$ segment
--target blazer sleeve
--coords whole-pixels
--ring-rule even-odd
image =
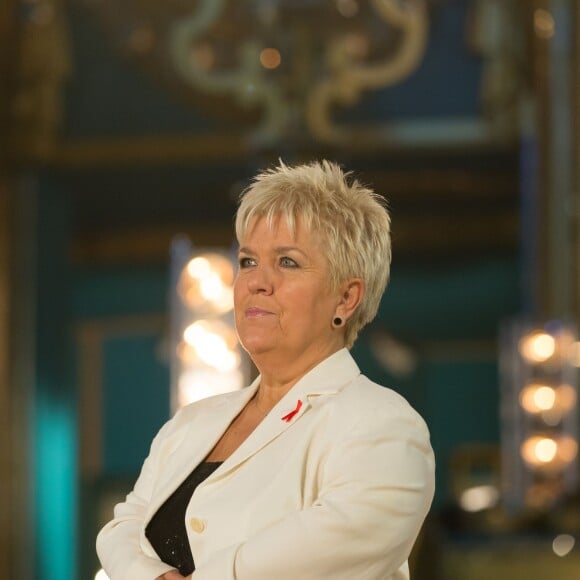
[[[96,542],[97,553],[101,564],[111,580],[153,580],[173,568],[157,558],[145,554],[141,548],[140,539],[148,506],[150,502],[155,480],[155,474],[158,473],[163,444],[174,420],[165,424],[152,442],[149,455],[145,461],[132,492],[127,496],[125,502],[117,504],[114,509],[114,517],[98,534]]]
[[[405,412],[398,416],[382,417],[365,417],[343,434],[338,434],[323,468],[321,489],[317,500],[311,507],[293,513],[244,542],[221,551],[199,566],[193,574],[193,580],[283,580],[333,578],[333,580],[372,579],[399,577],[395,572],[404,566],[432,501],[434,490],[434,460],[427,429],[420,417]]]

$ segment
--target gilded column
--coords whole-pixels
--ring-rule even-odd
[[[12,448],[11,443],[12,407],[9,346],[9,320],[10,304],[9,249],[10,237],[9,233],[8,150],[8,134],[10,91],[12,72],[10,54],[14,47],[14,2],[1,2],[0,7],[0,442],[0,516],[0,569],[8,576],[12,576],[13,564],[14,538],[12,532],[13,479],[14,475]]]

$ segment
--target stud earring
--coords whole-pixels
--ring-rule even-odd
[[[332,321],[334,327],[337,328],[342,326],[343,324],[343,320],[341,317],[337,316]]]

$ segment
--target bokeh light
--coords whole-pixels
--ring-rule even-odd
[[[219,320],[198,320],[187,327],[183,334],[184,341],[193,351],[199,360],[217,370],[228,372],[234,369],[240,362],[240,358],[236,348],[237,342],[236,336],[234,330]]]
[[[203,315],[210,313],[218,314],[227,312],[233,308],[233,292],[232,287],[234,272],[231,262],[223,256],[213,253],[208,253],[194,258],[188,263],[181,276],[178,286],[178,291],[184,302],[192,309]]]
[[[553,540],[552,547],[555,554],[560,557],[563,557],[567,555],[571,552],[575,545],[575,538],[568,534],[560,534]]]
[[[556,342],[554,337],[542,331],[535,331],[523,337],[520,342],[519,347],[521,355],[528,361],[534,363],[544,362],[553,356],[556,350]]]
[[[577,454],[577,442],[570,437],[564,436],[556,437],[536,435],[528,438],[524,441],[521,447],[521,454],[523,459],[530,467],[548,470],[556,470],[561,469],[574,460]]]
[[[540,8],[535,10],[534,15],[534,26],[537,36],[543,39],[548,40],[554,36],[555,32],[555,20],[551,13],[544,9]]]
[[[281,55],[278,49],[269,47],[262,50],[260,54],[260,62],[263,67],[267,69],[274,69],[278,67],[281,63]]]
[[[482,485],[469,488],[463,491],[459,500],[460,506],[466,511],[471,512],[475,512],[490,508],[496,505],[499,499],[499,492],[496,486],[490,485]]]

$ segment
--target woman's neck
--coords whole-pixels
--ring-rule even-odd
[[[297,357],[289,364],[289,356],[275,356],[271,353],[252,357],[260,373],[260,386],[255,396],[262,408],[271,408],[304,376],[324,360],[342,348],[341,344],[333,346],[306,356],[307,352],[301,357]]]

